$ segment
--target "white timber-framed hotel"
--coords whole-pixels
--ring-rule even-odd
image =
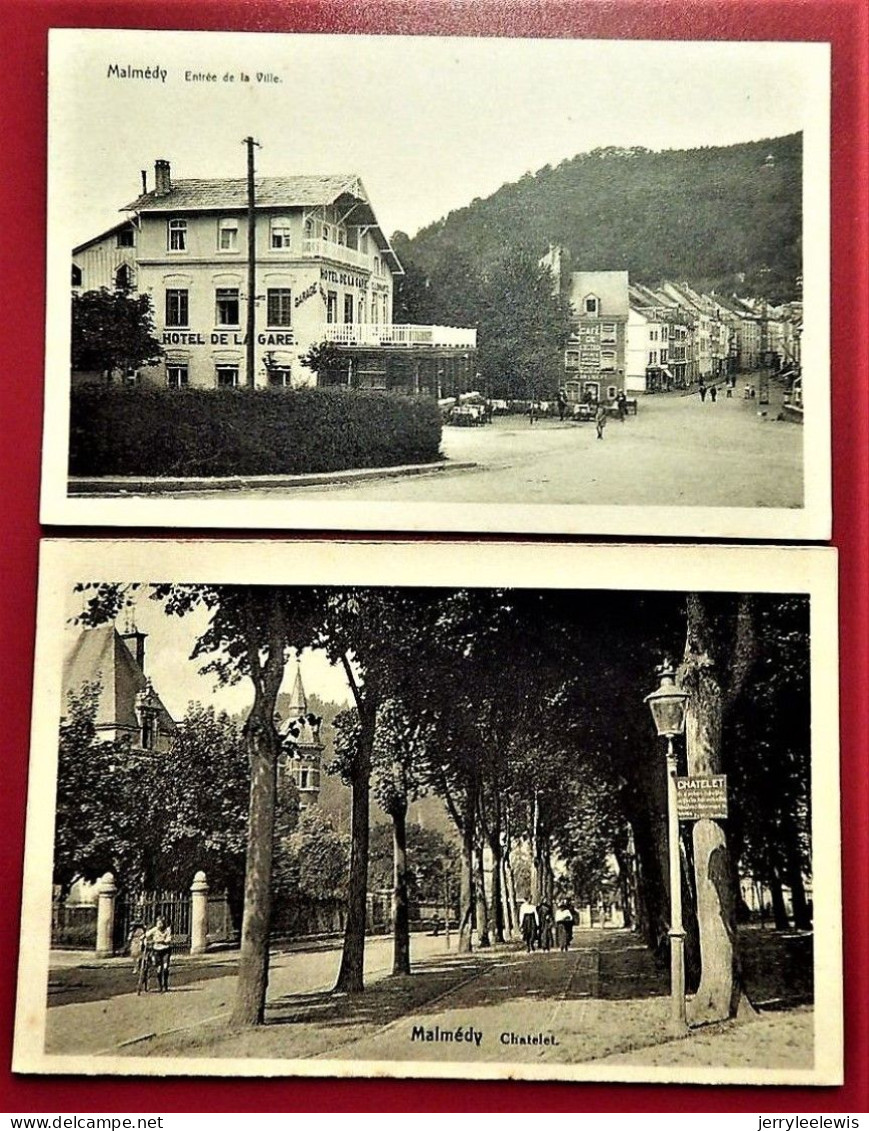
[[[472,387],[475,374],[476,329],[392,323],[394,281],[403,269],[378,222],[360,178],[354,174],[255,178],[254,233],[255,290],[253,374],[248,374],[248,185],[246,179],[172,179],[169,161],[156,160],[154,187],[149,191],[142,172],[142,195],[121,209],[129,218],[73,249],[72,283],[74,294],[106,288],[150,296],[156,334],[165,354],[159,363],[125,375],[129,381],[174,387],[295,386],[315,384],[318,376],[300,360],[314,344],[332,343],[330,365],[319,374],[319,383],[451,397]]]

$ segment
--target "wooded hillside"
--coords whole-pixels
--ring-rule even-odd
[[[763,296],[779,301],[797,298],[796,282],[802,271],[801,227],[802,134],[723,147],[657,152],[641,149],[601,148],[541,169],[421,230],[413,239],[396,232],[394,246],[408,273],[407,285],[412,289],[422,277],[435,284],[463,272],[468,264],[485,272],[507,249],[542,256],[552,242],[569,250],[574,270],[629,270],[632,281],[655,284],[664,278],[689,281],[696,287]]]

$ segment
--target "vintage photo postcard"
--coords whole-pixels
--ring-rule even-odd
[[[97,541],[46,541],[42,550],[14,1070],[29,1073],[237,1076],[367,1076],[768,1084],[840,1084],[843,1060],[838,740],[836,554],[834,549],[654,546],[404,543]]]
[[[830,535],[829,183],[830,51],[828,43],[531,39],[53,29],[49,45],[47,345],[42,520],[67,524],[627,535],[821,540]]]

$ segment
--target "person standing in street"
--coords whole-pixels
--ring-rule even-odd
[[[620,390],[617,395],[616,400],[620,422],[624,423],[626,415],[627,398],[624,391]]]
[[[552,909],[548,903],[542,902],[539,907],[539,946],[542,951],[548,952],[552,949],[553,943],[553,920]]]
[[[564,421],[566,406],[567,408],[567,395],[564,387],[559,387],[557,394],[557,404],[560,423]]]
[[[157,975],[158,988],[160,992],[168,992],[169,964],[171,952],[172,931],[162,916],[158,916],[154,926],[147,931],[145,937],[145,944],[152,952]]]
[[[534,948],[539,929],[539,920],[536,906],[529,897],[522,902],[519,908],[519,920],[521,933],[526,947],[526,952],[530,953]]]
[[[709,392],[712,403],[715,403],[717,399],[717,386],[713,384],[710,388]]]
[[[606,407],[603,403],[599,403],[595,415],[595,420],[597,439],[603,439],[608,415]]]
[[[702,381],[699,386],[699,392],[700,398],[702,403],[705,402],[707,389],[705,385]]]
[[[565,953],[568,949],[572,940],[573,926],[573,916],[568,904],[564,901],[555,913],[555,926],[556,944],[559,950]]]

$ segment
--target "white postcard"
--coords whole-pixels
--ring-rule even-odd
[[[610,41],[53,29],[49,46],[47,345],[42,520],[49,523],[143,526],[589,534],[823,540],[830,534],[829,178],[830,51],[824,43]]]
[[[525,544],[47,540],[42,546],[14,1070],[35,1073],[215,1076],[367,1076],[755,1084],[837,1084],[843,1064],[837,673],[836,553],[833,549]]]

